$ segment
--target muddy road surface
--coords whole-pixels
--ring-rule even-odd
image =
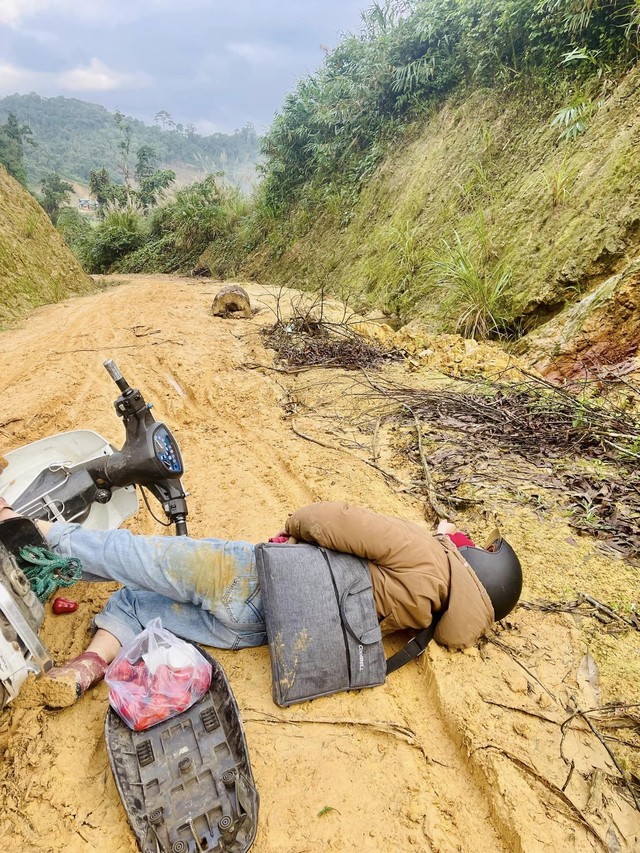
[[[640,816],[606,746],[616,741],[597,737],[579,712],[616,702],[637,702],[638,633],[599,640],[591,621],[568,614],[520,610],[485,643],[462,654],[432,645],[419,661],[394,674],[382,688],[330,697],[284,710],[271,702],[268,649],[214,653],[226,670],[241,709],[261,803],[255,853],[319,853],[323,851],[464,851],[468,853],[511,851],[629,851],[640,849]],[[101,362],[110,357],[155,406],[154,413],[175,431],[185,457],[191,534],[263,541],[278,531],[290,510],[316,500],[345,500],[424,523],[422,500],[363,460],[363,417],[375,428],[376,418],[354,390],[356,374],[322,368],[290,375],[280,371],[260,334],[292,296],[248,284],[255,315],[245,320],[212,318],[208,309],[220,285],[207,280],[139,276],[84,297],[43,308],[1,336],[0,452],[66,429],[92,428],[119,446],[123,433],[112,407],[115,389]],[[31,684],[0,718],[0,837],[6,850],[34,853],[132,853],[137,849],[110,772],[103,737],[108,691],[103,683],[67,711],[43,709]],[[637,570],[596,554],[591,542],[572,540],[561,519],[551,524],[526,507],[494,508],[509,539],[524,556],[527,598],[555,594],[593,578],[598,591],[637,584]],[[48,610],[42,636],[57,663],[81,652],[90,635],[90,622],[116,586],[81,584],[70,592],[81,603],[77,613],[59,617]],[[127,525],[140,534],[161,532],[144,507]],[[632,738],[628,721],[605,733],[622,741]],[[380,467],[394,464],[392,444],[376,456]],[[483,536],[478,515],[469,521],[475,536]],[[407,369],[401,364],[382,368],[398,376]],[[387,650],[394,651],[405,638],[391,638]]]

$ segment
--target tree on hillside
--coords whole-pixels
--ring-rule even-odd
[[[157,168],[158,160],[155,149],[148,145],[141,146],[136,153],[136,165],[132,176],[129,165],[131,136],[125,132],[122,142],[121,172],[125,180],[124,185],[114,182],[106,169],[92,170],[89,177],[90,193],[97,200],[99,216],[103,216],[108,205],[122,210],[137,202],[145,212],[157,205],[164,196],[165,191],[175,180],[175,173],[171,170]],[[121,127],[126,127],[123,121],[121,116]]]
[[[25,125],[20,125],[15,113],[9,113],[6,123],[0,126],[0,161],[11,175],[26,187],[27,182],[26,173],[24,167],[24,144],[27,143],[31,145],[35,144],[31,129]]]
[[[127,197],[125,187],[121,185],[117,185],[113,183],[107,169],[104,167],[98,170],[91,170],[89,176],[89,183],[90,193],[97,203],[98,215],[102,215],[106,206],[112,202],[117,206],[126,206]]]
[[[135,173],[136,180],[140,181],[151,176],[157,168],[158,160],[156,151],[151,145],[144,145],[138,149],[137,154]]]
[[[171,170],[156,170],[149,176],[141,179],[137,188],[134,192],[136,198],[139,202],[145,212],[150,208],[155,207],[164,196],[165,191],[175,180],[175,173]]]
[[[161,110],[154,116],[154,120],[156,124],[160,124],[163,130],[174,127],[175,123],[172,117],[169,112],[165,110]]]
[[[63,204],[68,204],[70,195],[73,191],[73,186],[69,183],[63,180],[59,174],[54,172],[47,175],[41,180],[42,196],[39,200],[41,205],[47,213],[54,225],[57,223],[59,212]]]
[[[127,197],[127,201],[130,201],[131,189],[131,177],[130,159],[133,130],[131,124],[119,110],[115,111],[114,120],[121,134],[121,138],[118,144],[118,149],[120,153],[119,162],[119,170],[122,175]]]
[[[135,176],[139,187],[135,191],[135,196],[145,211],[156,206],[159,200],[164,196],[164,192],[175,180],[175,173],[171,170],[157,169],[158,160],[155,150],[150,146],[146,145],[138,149]]]

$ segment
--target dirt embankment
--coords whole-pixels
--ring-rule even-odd
[[[94,288],[92,280],[85,274],[77,260],[70,251],[44,211],[28,191],[8,174],[4,167],[0,164],[0,327],[18,317],[23,316],[36,306],[78,294],[91,292]]]
[[[217,653],[239,701],[262,803],[255,853],[315,853],[326,850],[359,851],[634,851],[640,843],[640,817],[607,749],[635,737],[633,721],[612,711],[597,716],[598,739],[581,714],[611,702],[640,702],[640,643],[638,633],[604,634],[592,618],[519,609],[488,643],[460,654],[432,645],[422,659],[391,676],[386,686],[357,694],[339,695],[282,711],[271,702],[268,650]],[[56,431],[92,427],[118,445],[122,430],[112,409],[114,389],[100,362],[112,356],[176,432],[186,460],[191,534],[263,540],[277,531],[292,508],[317,499],[340,499],[420,521],[424,512],[419,499],[365,461],[364,429],[377,421],[353,374],[319,369],[291,376],[273,370],[273,355],[263,347],[258,328],[273,321],[274,298],[258,286],[249,287],[257,313],[252,320],[213,319],[207,311],[218,286],[210,281],[141,277],[130,284],[43,308],[2,337],[3,368],[0,392],[0,449],[7,450]],[[103,738],[106,690],[102,684],[71,709],[53,712],[40,708],[28,688],[0,719],[0,839],[12,850],[123,853],[136,849],[110,773]],[[530,506],[491,507],[525,564],[527,597],[566,598],[578,589],[620,601],[638,589],[638,570],[600,554],[591,540],[573,538],[561,519],[540,519]],[[104,605],[113,585],[80,585],[74,592],[81,605],[77,613],[60,618],[47,613],[43,636],[57,662],[79,652],[88,639],[90,617]],[[143,510],[130,526],[139,533],[159,532]],[[460,520],[480,539],[484,522],[478,513]],[[392,444],[377,452],[378,467],[392,466]],[[383,369],[399,377],[406,367],[396,364]],[[413,383],[429,378],[414,369]]]

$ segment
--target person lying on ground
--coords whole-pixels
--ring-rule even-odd
[[[70,705],[100,679],[120,648],[142,630],[150,619],[160,617],[164,628],[187,640],[224,649],[238,649],[263,645],[267,638],[253,544],[241,541],[136,535],[125,529],[103,531],[85,530],[78,524],[38,522],[52,550],[61,556],[78,558],[82,564],[84,581],[118,581],[124,586],[110,597],[103,611],[93,618],[95,633],[84,654],[50,671],[41,681],[45,701],[55,708]],[[422,631],[440,614],[434,640],[453,649],[473,646],[495,620],[502,619],[513,609],[521,593],[522,575],[519,560],[507,542],[496,533],[486,549],[479,548],[450,522],[442,521],[435,534],[411,521],[380,515],[368,509],[339,502],[317,502],[291,513],[276,540],[312,543],[366,559],[371,573],[374,600],[383,636],[399,630]],[[16,515],[0,497],[0,522]]]

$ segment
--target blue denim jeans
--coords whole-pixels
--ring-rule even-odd
[[[261,645],[267,642],[260,591],[255,564],[254,546],[247,542],[181,537],[135,535],[126,530],[88,531],[76,524],[53,524],[47,535],[48,544],[61,556],[79,558],[83,567],[83,581],[118,581],[125,587],[112,595],[103,611],[94,618],[94,625],[113,634],[123,645],[139,633],[150,619],[160,616],[163,626],[179,637],[219,648],[234,649]]]

